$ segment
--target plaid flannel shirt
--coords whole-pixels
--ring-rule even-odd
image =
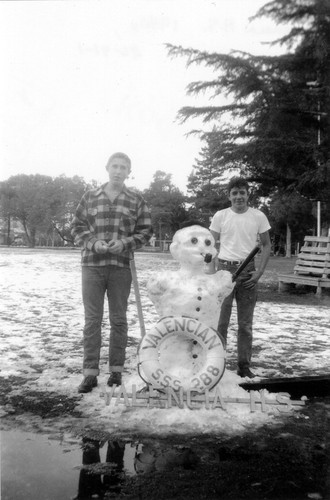
[[[143,246],[150,239],[152,232],[150,212],[142,196],[124,186],[121,192],[112,203],[104,191],[106,184],[98,188],[85,193],[77,207],[75,215],[71,225],[71,233],[76,243],[82,247],[81,260],[82,266],[98,266],[115,265],[119,267],[128,267],[130,257],[133,251]],[[124,248],[121,254],[113,254],[109,252],[105,254],[99,254],[94,251],[94,245],[96,241],[101,240],[108,242],[113,239],[123,241]]]

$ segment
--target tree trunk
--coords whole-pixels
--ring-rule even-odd
[[[30,248],[35,248],[36,244],[36,228],[32,227],[34,228],[31,228],[30,233]]]
[[[28,241],[29,248],[35,248],[36,241],[36,228],[31,226],[29,231],[26,222],[27,221],[23,221],[23,225]]]
[[[286,229],[287,229],[286,234],[286,258],[291,258],[291,230],[289,224],[287,224]]]
[[[11,230],[11,218],[10,214],[8,214],[7,231],[7,246],[10,246],[11,244],[10,232]]]
[[[29,233],[26,222],[25,220],[21,220],[25,233],[27,240],[29,248],[30,247],[32,247],[31,242],[30,234]]]

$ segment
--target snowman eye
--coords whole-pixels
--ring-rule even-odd
[[[196,237],[192,237],[194,238],[191,238],[191,243],[196,244],[198,243],[198,239]]]
[[[207,240],[206,238],[205,243],[206,246],[210,246],[211,244],[211,242],[208,238]]]

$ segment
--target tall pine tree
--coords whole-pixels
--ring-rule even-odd
[[[214,78],[209,81],[192,82],[187,89],[188,94],[199,94],[206,91],[216,101],[219,96],[225,96],[228,100],[226,104],[198,107],[183,107],[178,114],[183,121],[193,117],[201,117],[205,124],[212,124],[211,130],[201,130],[201,137],[205,142],[202,161],[198,168],[217,168],[219,176],[231,169],[237,169],[259,185],[261,195],[296,192],[309,198],[327,198],[330,182],[329,175],[330,65],[330,0],[275,0],[268,3],[256,13],[256,18],[268,16],[278,23],[290,23],[291,29],[287,35],[274,43],[285,44],[289,52],[276,56],[256,56],[240,51],[234,51],[229,54],[210,53],[184,47],[168,45],[169,55],[186,57],[188,65],[201,64],[214,69]]]

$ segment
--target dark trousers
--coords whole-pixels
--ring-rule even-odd
[[[250,366],[252,351],[253,329],[253,318],[254,310],[257,298],[257,284],[252,289],[248,289],[243,286],[244,282],[250,277],[250,273],[255,270],[254,262],[250,262],[237,279],[235,287],[230,295],[224,299],[221,308],[218,331],[224,338],[227,344],[227,336],[232,310],[233,302],[235,298],[237,309],[237,317],[238,327],[237,340],[238,368],[241,369]],[[238,265],[226,265],[219,262],[219,269],[223,269],[233,273],[237,270]]]
[[[127,309],[128,299],[130,292],[132,279],[130,269],[116,266],[82,266],[82,287],[83,301],[85,313],[85,322],[83,334],[84,338],[84,347],[83,370],[84,375],[98,375],[101,344],[101,328],[103,316],[105,294],[107,295],[109,311],[110,321],[109,364],[110,371],[123,371],[125,356],[125,351],[127,344]]]

